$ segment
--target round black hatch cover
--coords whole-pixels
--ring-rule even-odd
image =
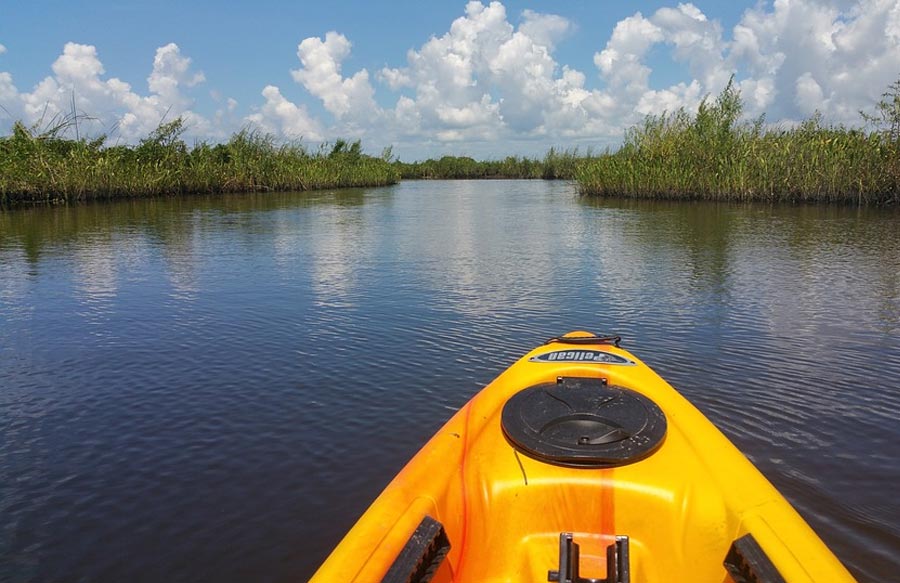
[[[619,466],[637,461],[651,454],[661,445],[666,433],[666,421],[664,413],[654,402],[639,393],[621,387],[605,386],[600,379],[561,379],[557,384],[550,383],[532,386],[514,395],[504,405],[501,422],[504,434],[514,447],[526,455],[552,464],[590,468]]]

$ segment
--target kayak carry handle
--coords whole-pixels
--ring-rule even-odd
[[[565,335],[551,338],[544,342],[544,345],[556,343],[579,345],[611,344],[617,347],[620,347],[621,336],[617,335],[601,335],[579,336],[571,336]]]
[[[630,583],[629,540],[628,536],[615,536],[615,543],[607,547],[607,575],[604,579],[596,578],[584,578],[580,576],[580,558],[579,545],[573,541],[573,533],[560,533],[560,553],[558,570],[548,570],[548,581],[562,583]]]

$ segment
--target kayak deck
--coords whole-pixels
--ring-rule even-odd
[[[564,582],[573,570],[584,580],[645,582],[668,581],[726,581],[743,576],[779,576],[785,581],[852,581],[852,577],[790,505],[735,447],[693,406],[642,362],[625,350],[608,344],[566,346],[555,343],[534,349],[497,378],[448,421],[383,491],[313,577],[313,582],[346,581],[421,580],[414,570],[433,569],[432,582],[548,581],[568,563],[570,571],[555,576]],[[620,388],[653,402],[665,416],[664,438],[634,459],[611,467],[588,467],[576,459],[557,464],[519,446],[506,432],[502,411],[511,398],[530,387],[566,383],[565,379]],[[603,431],[580,438],[585,442],[618,439]],[[582,425],[590,416],[572,413],[569,417]],[[404,568],[403,553],[413,565]]]

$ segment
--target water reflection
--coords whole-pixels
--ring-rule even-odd
[[[457,183],[436,183],[416,197],[398,202],[395,210],[409,219],[393,237],[393,243],[403,261],[416,266],[415,276],[435,292],[441,308],[472,318],[500,317],[512,310],[542,311],[550,308],[547,292],[553,290],[552,279],[555,272],[565,267],[566,257],[553,261],[555,242],[549,247],[536,242],[546,242],[547,216],[536,212],[518,182],[499,181],[486,188],[481,181],[462,181]],[[561,233],[566,225],[559,225]]]
[[[18,249],[8,249],[0,252],[0,312],[4,318],[20,318],[35,308],[32,304],[26,305],[21,301],[28,297],[31,284],[31,278],[37,275],[31,270],[22,266],[23,262],[19,259],[25,254],[20,254]]]
[[[362,209],[358,207],[349,209],[341,207],[333,207],[316,213],[316,222],[327,227],[317,231],[310,238],[309,252],[311,261],[312,290],[319,306],[347,308],[355,305],[353,297],[359,285],[358,273],[373,252],[373,242],[368,227],[370,223],[364,220]]]
[[[112,241],[107,237],[92,237],[79,245],[79,251],[75,257],[74,280],[76,294],[86,303],[98,304],[114,298],[118,288],[118,276],[117,255],[118,251],[113,249]]]
[[[630,213],[626,228],[617,228],[617,236],[624,237],[623,247],[646,255],[625,262],[656,266],[677,279],[665,287],[672,289],[688,288],[693,302],[700,297],[726,307],[736,302],[757,304],[758,309],[769,312],[770,329],[814,325],[819,318],[846,311],[842,306],[848,301],[871,303],[853,308],[864,320],[853,322],[886,333],[896,332],[898,321],[898,290],[900,251],[900,227],[896,210],[721,204],[683,204],[655,201],[613,201],[582,198],[582,204],[600,213],[612,210]],[[624,273],[617,282],[633,290],[635,276],[604,252],[605,272],[614,272],[617,264]],[[876,288],[876,293],[858,293],[863,285]],[[650,258],[646,254],[650,250],[658,251]]]

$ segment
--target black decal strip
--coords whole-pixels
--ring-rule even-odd
[[[618,355],[609,352],[598,350],[581,350],[577,351],[563,350],[552,351],[531,357],[530,362],[565,362],[590,363],[620,365],[634,365],[635,363],[628,359]]]

